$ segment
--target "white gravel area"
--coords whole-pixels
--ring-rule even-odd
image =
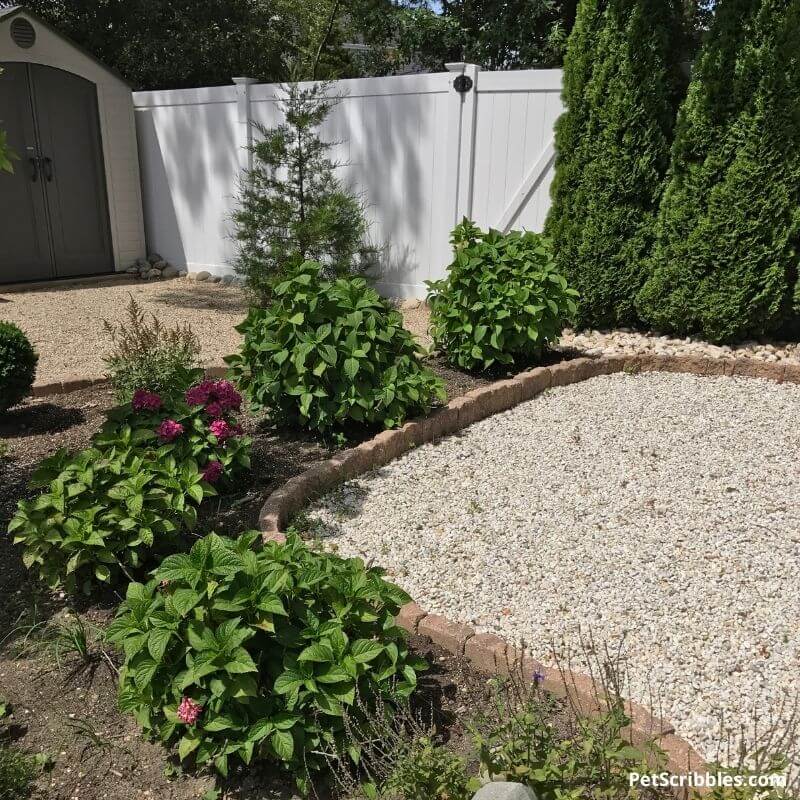
[[[311,529],[344,555],[358,555],[379,563],[426,609],[527,644],[535,656],[576,647],[580,628],[614,649],[624,640],[632,698],[647,703],[653,689],[660,694],[664,716],[707,757],[717,756],[721,713],[730,732],[776,711],[783,697],[796,698],[800,688],[800,386],[743,378],[715,378],[653,373],[599,377],[576,385],[552,389],[532,401],[481,422],[436,445],[424,445],[382,469],[348,483],[309,508]]]

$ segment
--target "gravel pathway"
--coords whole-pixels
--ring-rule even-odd
[[[202,349],[201,357],[204,364],[219,364],[223,356],[233,353],[239,346],[242,337],[233,329],[247,314],[247,299],[241,288],[180,279],[165,281],[102,279],[94,282],[64,283],[4,293],[0,286],[0,320],[11,321],[23,328],[40,354],[36,383],[46,383],[76,376],[96,376],[104,373],[103,358],[110,346],[102,324],[103,317],[114,323],[124,318],[124,310],[131,293],[146,312],[155,314],[169,327],[189,323],[199,338]],[[403,310],[406,326],[418,335],[425,346],[431,344],[426,332],[428,315],[425,304]]]
[[[115,323],[123,319],[130,293],[146,312],[155,314],[169,327],[189,323],[201,340],[203,363],[219,363],[222,357],[235,351],[241,336],[233,329],[245,316],[247,308],[244,294],[239,288],[177,280],[145,282],[112,280],[88,284],[84,283],[63,284],[17,292],[0,293],[0,319],[15,322],[24,330],[36,347],[40,356],[36,381],[43,383],[74,376],[99,375],[104,372],[103,358],[109,347],[108,335],[103,331],[103,317]]]
[[[531,402],[471,426],[464,433],[418,449],[374,473],[350,482],[309,509],[311,529],[344,554],[366,556],[381,564],[424,608],[525,643],[536,656],[576,646],[580,626],[614,649],[624,639],[633,698],[647,703],[651,689],[659,690],[664,714],[707,757],[716,756],[721,711],[730,730],[752,725],[752,714],[774,712],[785,693],[794,698],[800,690],[800,463],[800,386],[743,378],[706,378],[671,374],[615,375],[550,390]]]

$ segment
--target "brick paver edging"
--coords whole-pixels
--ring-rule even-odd
[[[532,399],[549,387],[573,384],[596,376],[625,371],[633,373],[654,371],[693,374],[705,376],[740,376],[765,378],[779,382],[800,383],[800,365],[780,362],[763,362],[750,359],[717,359],[708,357],[633,355],[579,358],[548,367],[535,368],[470,392],[424,418],[414,420],[397,429],[384,431],[363,443],[316,464],[290,480],[268,497],[260,512],[259,526],[266,540],[285,541],[283,530],[293,515],[311,499],[354,477],[380,467],[421,444],[434,442],[467,427],[473,423]],[[451,651],[465,656],[478,668],[491,673],[502,673],[513,669],[532,679],[535,671],[544,676],[543,685],[546,690],[561,696],[569,695],[576,708],[586,713],[598,712],[603,691],[588,676],[566,670],[546,667],[494,634],[478,634],[470,627],[427,612],[412,602],[401,610],[397,623],[409,631],[429,636],[433,641]],[[655,738],[667,756],[667,769],[675,774],[704,770],[705,761],[666,721],[655,717],[642,706],[628,701],[627,708],[631,721],[631,737],[634,742]]]
[[[35,383],[32,388],[31,395],[38,398],[65,394],[95,385],[104,385],[108,383],[108,377],[103,376],[75,376],[67,377],[59,381],[44,383]],[[221,378],[226,375],[228,367],[224,365],[213,365],[205,368],[205,375],[210,378]]]

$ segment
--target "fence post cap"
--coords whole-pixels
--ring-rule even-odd
[[[239,85],[247,85],[257,83],[257,79],[249,77],[238,76],[240,77],[234,77],[231,79],[234,84]]]

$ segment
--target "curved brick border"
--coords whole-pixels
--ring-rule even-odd
[[[104,385],[108,383],[107,376],[95,376],[83,377],[75,375],[66,377],[60,381],[45,383],[34,383],[31,392],[31,396],[38,398],[65,394],[95,385]],[[210,378],[221,378],[226,375],[228,368],[224,365],[213,365],[205,368],[205,375]]]
[[[268,497],[260,512],[259,525],[265,540],[285,541],[283,530],[293,515],[315,496],[326,492],[338,484],[384,465],[415,447],[450,435],[480,420],[532,399],[547,388],[572,384],[597,376],[623,371],[632,373],[656,371],[713,376],[729,375],[766,378],[778,382],[800,383],[800,364],[758,361],[751,359],[719,359],[704,357],[634,355],[580,358],[522,372],[513,378],[499,381],[453,400],[427,417],[411,421],[398,429],[385,431],[363,443],[316,464],[290,480]],[[569,696],[576,709],[588,714],[598,712],[603,691],[588,676],[566,670],[546,667],[494,634],[477,634],[472,628],[426,612],[413,602],[401,609],[396,622],[408,631],[425,635],[450,651],[465,656],[478,668],[490,673],[507,673],[514,669],[530,679],[536,671],[544,675],[544,689],[556,695]],[[687,742],[675,734],[674,727],[665,720],[655,717],[643,706],[627,701],[626,706],[631,719],[630,736],[635,743],[655,738],[667,757],[667,769],[674,774],[705,770],[705,761]]]

